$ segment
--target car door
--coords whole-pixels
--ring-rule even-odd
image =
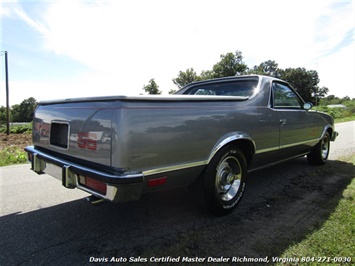
[[[315,138],[314,122],[311,115],[309,115],[308,111],[303,108],[304,102],[292,88],[288,84],[279,82],[273,82],[272,87],[272,91],[273,99],[272,103],[274,111],[277,112],[279,123],[280,138],[279,143],[281,153],[287,158],[299,155],[299,154],[306,153],[314,142]]]

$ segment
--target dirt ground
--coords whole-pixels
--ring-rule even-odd
[[[11,146],[15,146],[21,149],[25,148],[27,146],[32,144],[32,134],[12,134],[8,135],[5,133],[0,133],[0,149],[4,149],[6,147]]]

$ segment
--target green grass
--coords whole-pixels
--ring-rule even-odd
[[[10,133],[13,134],[30,133],[32,132],[32,122],[29,123],[21,125],[18,125],[10,126]],[[0,133],[6,133],[7,130],[6,125],[0,125]]]
[[[0,151],[0,166],[4,166],[8,165],[26,163],[27,161],[27,155],[23,150],[13,146],[9,146]]]
[[[0,166],[5,166],[9,165],[26,163],[27,161],[27,154],[24,150],[14,146],[9,145],[0,151]],[[11,126],[10,129],[10,134],[31,134],[32,132],[32,123],[27,123],[27,124]],[[6,133],[6,126],[4,125],[0,125],[0,133]]]
[[[320,264],[322,262],[328,265],[338,265],[344,263],[344,261],[351,260],[351,263],[347,262],[348,265],[355,262],[355,181],[355,177],[349,185],[342,195],[343,196],[334,212],[330,216],[329,218],[318,230],[307,236],[307,238],[299,243],[291,246],[279,257],[286,258],[296,258],[308,260],[308,263],[299,261],[299,264],[308,265]],[[355,165],[355,154],[352,158],[345,160]],[[292,265],[290,264],[280,264],[277,265]]]
[[[351,116],[342,118],[335,119],[335,123],[339,123],[344,122],[354,121],[355,119],[355,115]]]

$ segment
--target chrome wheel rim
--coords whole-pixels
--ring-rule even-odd
[[[322,140],[321,145],[321,155],[323,160],[326,160],[328,156],[329,152],[329,140],[327,135],[325,135]]]
[[[241,182],[242,170],[239,162],[236,158],[232,156],[228,156],[218,165],[216,174],[215,185],[217,193],[220,199],[224,201],[228,201],[234,198],[237,194],[240,187]]]

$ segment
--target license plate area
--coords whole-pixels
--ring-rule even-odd
[[[51,125],[50,134],[50,144],[53,146],[60,147],[58,148],[68,149],[69,145],[69,124],[68,122],[58,121],[52,121]]]

